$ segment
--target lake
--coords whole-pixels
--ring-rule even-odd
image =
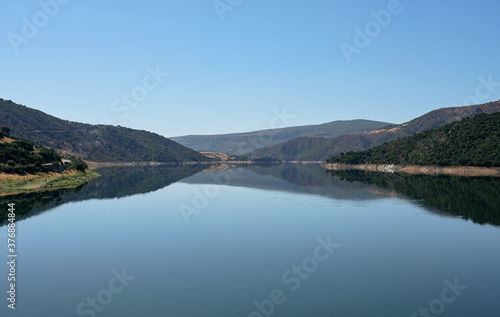
[[[319,165],[284,164],[268,166],[238,166],[226,170],[202,171],[208,166],[104,168],[97,170],[102,176],[77,189],[1,197],[0,253],[4,258],[0,266],[0,283],[4,296],[0,309],[1,316],[135,316],[161,317],[222,316],[232,317],[307,316],[467,316],[498,317],[500,309],[500,179],[480,178],[417,176],[355,172],[328,173]],[[16,203],[16,311],[8,308],[7,208],[7,203]]]

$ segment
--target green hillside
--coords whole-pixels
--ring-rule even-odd
[[[19,174],[27,172],[32,173],[47,172],[49,169],[43,164],[54,164],[59,167],[62,163],[61,156],[56,151],[42,147],[35,147],[33,142],[10,135],[10,129],[6,127],[2,127],[0,131],[0,172],[5,173],[12,173]]]
[[[41,146],[36,146],[32,141],[10,135],[10,128],[5,127],[1,127],[0,132],[0,172],[10,174],[23,174],[27,173],[32,174],[50,172],[61,172],[66,169],[82,171],[86,170],[88,166],[83,160],[75,157],[70,157],[64,164],[60,154],[54,150]]]
[[[438,128],[393,141],[366,151],[343,153],[330,159],[328,163],[365,164],[385,164],[418,165],[465,166],[500,167],[500,112],[491,114],[481,114],[442,126]]]
[[[147,161],[168,162],[191,161],[205,161],[210,160],[201,154],[155,133],[127,128],[104,125],[93,125],[63,120],[34,109],[19,105],[9,100],[0,99],[0,126],[7,126],[12,128],[12,133],[23,138],[27,138],[40,145],[54,149],[62,153],[71,155],[91,161],[106,162],[132,162]]]
[[[445,124],[483,113],[489,114],[500,111],[500,101],[483,104],[463,107],[454,107],[438,109],[430,112],[403,124],[388,127],[362,134],[344,135],[334,138],[324,138],[308,139],[303,137],[290,140],[283,143],[253,151],[251,154],[255,156],[269,156],[286,161],[297,160],[325,160],[343,152],[366,150],[390,141],[407,136],[411,135],[418,132],[425,131],[439,127]]]
[[[376,130],[391,124],[383,122],[364,120],[350,120],[348,121],[335,121],[323,124],[282,128],[241,133],[217,135],[195,135],[175,137],[171,139],[183,145],[198,151],[209,151],[240,155],[245,154],[257,149],[266,147],[281,143],[292,139],[305,136],[326,137],[335,137],[346,134],[358,134]],[[261,155],[264,156],[273,156],[271,155]]]

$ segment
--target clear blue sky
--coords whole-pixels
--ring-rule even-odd
[[[486,87],[479,78],[500,82],[499,1],[431,0],[404,0],[397,6],[390,1],[314,0],[309,1],[283,0],[222,0],[218,3],[233,3],[232,11],[224,11],[222,22],[211,0],[114,1],[72,0],[56,9],[48,5],[49,16],[36,0],[2,1],[0,8],[0,96],[65,119],[90,123],[109,122],[113,124],[152,131],[167,136],[239,132],[268,128],[274,109],[286,108],[295,116],[288,124],[299,125],[360,118],[402,123],[436,108],[463,104],[465,99],[472,96],[482,103],[500,99],[500,83]],[[341,49],[341,43],[355,46],[355,27],[372,32],[370,43],[351,55],[349,64]],[[170,74],[159,83],[147,77],[148,91],[142,86],[149,67],[154,70],[158,64],[161,71]],[[377,22],[371,11],[387,10],[388,6],[394,9],[389,22]],[[120,101],[122,95],[130,94],[134,90],[140,101],[133,106]],[[35,30],[26,26],[24,18],[39,25]]]

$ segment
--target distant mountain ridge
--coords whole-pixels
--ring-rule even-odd
[[[287,161],[300,160],[312,161],[319,160],[324,161],[342,152],[357,151],[365,150],[399,138],[411,135],[418,132],[430,130],[452,122],[460,120],[464,118],[483,113],[488,114],[500,111],[500,101],[496,101],[479,105],[460,107],[443,108],[432,111],[406,123],[391,127],[375,130],[367,133],[354,135],[344,135],[333,138],[317,138],[303,137],[297,138],[272,146],[252,151],[251,155],[258,156],[268,156]]]
[[[145,131],[106,125],[94,125],[63,120],[40,111],[17,104],[9,100],[0,99],[0,125],[12,128],[12,133],[20,137],[27,138],[40,145],[87,160],[101,162],[133,162],[146,161],[169,162],[194,161],[206,161],[210,159],[195,151],[157,134]]]
[[[354,120],[342,121],[340,120],[322,124],[271,129],[241,133],[214,135],[193,135],[173,137],[171,139],[185,146],[198,151],[207,151],[241,155],[257,149],[281,143],[296,138],[304,136],[329,137],[335,137],[346,134],[358,134],[375,130],[392,124],[386,122],[382,122],[366,120]]]

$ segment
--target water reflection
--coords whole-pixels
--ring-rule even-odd
[[[482,224],[500,225],[500,178],[476,178],[441,176],[437,177],[396,174],[373,173],[360,171],[327,172],[319,165],[281,164],[283,165],[242,165],[223,170],[211,171],[203,171],[206,166],[114,167],[95,170],[102,176],[78,188],[0,197],[0,205],[4,206],[12,202],[16,202],[17,219],[21,220],[44,212],[66,203],[91,199],[111,199],[152,192],[179,181],[191,184],[214,184],[244,187],[322,196],[339,200],[370,200],[381,199],[388,196],[395,196],[409,200],[435,214],[458,216]],[[0,226],[6,225],[7,207],[0,210]]]
[[[389,190],[411,200],[432,212],[444,215],[458,216],[476,223],[500,226],[500,179],[489,177],[462,177],[417,175],[382,173],[359,171],[330,171],[334,177],[346,182],[371,184],[385,190]]]
[[[41,213],[54,208],[59,205],[75,201],[82,201],[92,199],[107,199],[118,198],[140,194],[144,194],[158,190],[201,171],[204,167],[197,165],[191,166],[177,166],[129,167],[112,167],[95,169],[102,176],[87,183],[72,189],[60,189],[51,191],[12,195],[0,197],[0,206],[5,206],[9,203],[16,202],[16,219],[21,220]],[[1,226],[6,225],[7,213],[7,207],[0,211],[0,220]]]
[[[227,176],[229,180],[227,185],[293,192],[298,193],[320,195],[335,199],[350,199],[361,200],[378,199],[389,196],[407,199],[414,203],[435,214],[451,216],[458,216],[476,223],[500,226],[500,179],[487,177],[461,177],[416,175],[381,173],[358,171],[327,172],[320,166],[316,164],[303,165],[297,164],[284,164],[268,166],[244,166],[227,171],[212,172],[217,176],[205,173],[197,174],[182,181],[188,183],[202,183],[213,184]]]
[[[199,173],[191,177],[181,180],[185,183],[196,184],[214,184],[254,188],[268,190],[273,190],[304,194],[325,196],[334,199],[367,200],[383,198],[384,192],[379,190],[376,186],[359,182],[355,183],[343,181],[337,178],[332,177],[318,164],[309,164],[305,165],[297,164],[283,164],[279,165],[240,165],[231,169],[206,173]]]

